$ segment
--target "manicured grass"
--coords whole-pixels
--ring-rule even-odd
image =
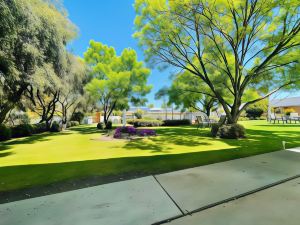
[[[111,141],[103,141],[99,140],[101,133],[93,126],[79,126],[61,133],[47,133],[0,143],[0,191],[6,191],[47,184],[64,180],[94,176],[106,176],[122,174],[154,174],[187,168],[238,158],[282,149],[282,140],[287,141],[287,148],[300,146],[300,125],[269,124],[265,121],[246,121],[241,123],[247,128],[247,138],[240,140],[227,140],[210,138],[208,129],[198,130],[193,126],[171,127],[162,127],[156,128],[158,136],[142,140],[128,141],[121,140]]]

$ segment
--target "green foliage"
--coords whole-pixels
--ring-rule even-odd
[[[73,114],[71,118],[71,121],[78,121],[80,124],[84,118],[84,113],[80,112],[76,112],[74,113]]]
[[[106,129],[110,130],[111,128],[112,130],[112,122],[111,121],[107,121],[105,128]]]
[[[259,118],[263,113],[264,112],[263,109],[259,108],[251,108],[253,107],[246,109],[246,117],[253,119]]]
[[[46,77],[52,73],[61,74],[61,70],[65,65],[65,44],[76,35],[76,28],[68,19],[62,8],[58,10],[52,3],[52,1],[32,0],[23,0],[11,1],[5,0],[0,3],[0,91],[0,123],[3,122],[7,114],[16,104],[20,103],[22,95],[27,91],[36,86],[49,80],[41,78],[43,73]]]
[[[47,131],[47,126],[45,122],[41,123],[34,124],[32,125],[34,134],[37,134],[42,133]]]
[[[165,126],[178,126],[187,125],[191,125],[191,121],[187,119],[182,119],[184,120],[164,120],[162,125]]]
[[[242,125],[238,124],[228,124],[226,125],[222,125],[219,129],[218,133],[219,133],[220,138],[231,139],[245,138],[245,129]]]
[[[169,104],[174,103],[178,108],[189,109],[197,111],[201,111],[209,116],[211,111],[215,111],[218,106],[217,98],[213,97],[214,95],[203,81],[194,75],[187,71],[176,74],[174,78],[172,84],[168,90]],[[222,93],[220,92],[221,95],[224,96],[228,95],[228,92],[223,91]]]
[[[120,56],[117,56],[114,48],[95,41],[90,41],[90,46],[84,54],[84,58],[90,69],[90,75],[91,81],[86,85],[85,89],[94,100],[95,103],[99,101],[104,112],[104,121],[107,121],[113,110],[120,110],[129,107],[129,102],[135,105],[140,104],[144,104],[146,101],[145,95],[150,92],[151,88],[152,87],[147,85],[147,80],[150,73],[150,70],[144,66],[143,62],[137,61],[137,53],[132,49],[124,49]]]
[[[142,119],[142,117],[144,113],[144,111],[139,109],[134,113],[134,116],[138,119]]]
[[[104,127],[104,124],[101,122],[97,124],[97,129],[101,129],[101,131]]]
[[[67,123],[67,128],[77,126],[81,124],[77,121],[70,121],[68,122]]]
[[[12,137],[15,138],[25,137],[30,136],[34,134],[34,127],[33,129],[32,125],[28,124],[21,124],[16,126],[15,126],[11,128],[12,130]]]
[[[218,99],[219,103],[223,108],[230,123],[236,123],[241,111],[267,97],[271,94],[283,88],[300,86],[299,71],[300,66],[299,59],[300,51],[299,44],[300,22],[299,18],[300,10],[298,0],[284,0],[280,1],[268,0],[264,1],[184,0],[175,0],[171,1],[165,0],[152,1],[148,0],[135,0],[136,16],[135,21],[136,31],[134,35],[139,41],[140,45],[144,47],[146,58],[153,66],[159,65],[163,69],[168,66],[172,66],[182,71],[188,83],[194,79],[189,76],[194,76],[204,86],[195,91],[207,93]],[[174,92],[178,95],[174,97],[181,98],[182,93]],[[181,86],[175,88],[179,90]]]
[[[2,141],[9,140],[12,136],[11,132],[11,128],[7,127],[3,124],[0,124],[0,141]]]
[[[61,131],[61,127],[59,123],[57,121],[53,121],[50,128],[50,132],[60,132]]]
[[[140,119],[131,119],[126,121],[128,122],[126,123],[133,125],[135,127],[155,127],[160,126],[164,123],[162,121],[158,120],[150,119],[152,120]]]
[[[295,112],[296,111],[292,108],[289,108],[284,110],[285,115],[290,116],[290,114]]]

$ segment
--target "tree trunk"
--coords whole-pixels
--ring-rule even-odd
[[[14,104],[8,102],[7,101],[3,107],[1,107],[0,118],[0,124],[2,124],[6,118],[7,114],[14,108]]]

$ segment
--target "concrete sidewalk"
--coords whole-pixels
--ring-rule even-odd
[[[299,224],[300,219],[295,210],[299,210],[300,204],[299,181],[300,169],[300,152],[295,151],[281,151],[193,168],[160,175],[119,182],[57,194],[9,203],[0,205],[0,225],[95,225],[129,225],[160,224],[170,220],[171,224],[198,225],[200,220],[202,224],[233,224],[262,224],[266,225]],[[274,220],[270,219],[272,213],[263,213],[269,210],[273,210]],[[284,210],[290,210],[285,215]],[[229,203],[221,204],[228,201]]]

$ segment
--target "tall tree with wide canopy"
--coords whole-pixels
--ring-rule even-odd
[[[115,49],[99,42],[90,41],[90,46],[84,55],[85,61],[90,68],[91,81],[86,86],[87,92],[94,97],[95,101],[100,103],[103,110],[104,122],[106,125],[113,110],[118,110],[128,108],[130,103],[137,105],[145,104],[146,100],[145,95],[150,92],[151,86],[147,85],[147,80],[150,73],[150,70],[144,66],[143,62],[138,62],[136,52],[132,49],[124,49],[120,56],[117,56]]]
[[[0,3],[0,124],[3,122],[8,112],[20,101],[21,97],[31,84],[33,74],[40,68],[49,68],[49,64],[56,74],[60,74],[65,63],[65,44],[74,37],[76,33],[76,27],[70,22],[62,8],[57,9],[50,1],[36,0],[2,0]]]
[[[135,0],[135,7],[137,15],[135,21],[137,31],[134,35],[139,41],[140,45],[144,47],[147,58],[151,63],[162,63],[162,65],[171,65],[181,70],[188,71],[203,81],[222,106],[227,116],[227,122],[231,124],[236,123],[242,111],[251,104],[266,98],[280,89],[294,85],[299,82],[300,28],[300,9],[299,0],[171,0]],[[260,93],[260,97],[251,99],[247,101],[243,99],[245,94],[250,89],[257,89]],[[222,94],[225,89],[231,97],[226,99]]]
[[[172,85],[168,89],[169,101],[174,103],[178,108],[188,108],[205,113],[209,117],[211,112],[218,108],[218,102],[217,100],[207,87],[203,81],[199,79],[195,76],[187,71],[177,74],[173,80]],[[202,94],[205,92],[207,94]]]

